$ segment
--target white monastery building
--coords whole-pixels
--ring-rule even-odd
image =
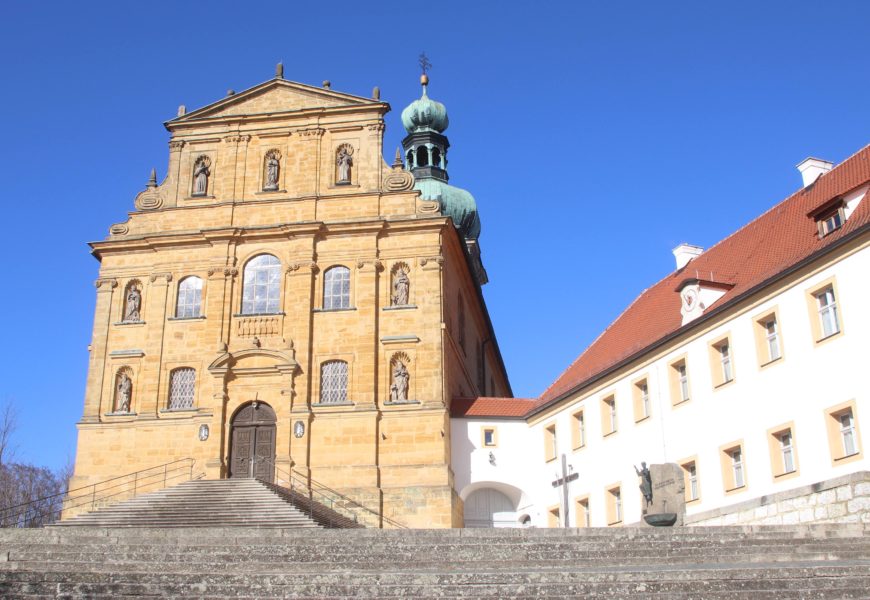
[[[643,499],[634,465],[676,462],[685,477],[686,524],[778,523],[870,520],[870,479],[862,439],[870,417],[867,346],[870,337],[870,201],[864,199],[870,184],[870,145],[838,165],[812,158],[798,164],[804,187],[708,250],[685,244],[675,248],[676,269],[644,292],[535,400],[480,397],[454,400],[451,411],[452,459],[456,490],[465,502],[465,526],[610,526],[641,522]],[[563,475],[563,455],[567,474],[578,474],[563,488],[552,483]],[[855,480],[868,497],[857,498]]]

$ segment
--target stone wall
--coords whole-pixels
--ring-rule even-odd
[[[708,511],[686,516],[684,524],[694,526],[723,526],[740,524],[787,525],[802,523],[870,523],[870,471],[861,471],[832,479]]]

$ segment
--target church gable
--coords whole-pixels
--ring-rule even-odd
[[[299,111],[309,109],[374,106],[382,105],[380,101],[361,98],[351,95],[279,79],[273,79],[267,82],[221,100],[169,121],[166,126],[179,125],[204,119],[219,119],[225,117]]]

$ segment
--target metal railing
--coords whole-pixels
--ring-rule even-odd
[[[274,482],[267,478],[255,475],[258,480],[284,491],[287,498],[300,510],[314,520],[322,520],[331,521],[331,525],[337,527],[360,527],[381,528],[388,527],[406,529],[405,525],[384,515],[382,509],[373,509],[325,485],[315,481],[308,476],[293,469],[288,470],[280,467],[271,459],[257,457],[253,460],[259,461],[272,468],[275,475]],[[326,514],[330,510],[334,515]]]
[[[122,500],[130,499],[140,494],[159,490],[178,483],[201,477],[205,474],[198,474],[194,477],[195,458],[184,458],[141,470],[114,477],[92,484],[7,507],[0,507],[0,527],[38,527],[50,524],[61,518],[104,507]]]

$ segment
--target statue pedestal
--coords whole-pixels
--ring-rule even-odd
[[[675,463],[649,464],[650,476],[652,487],[652,502],[644,509],[642,525],[651,526],[682,526],[685,512],[685,486],[682,468]]]

